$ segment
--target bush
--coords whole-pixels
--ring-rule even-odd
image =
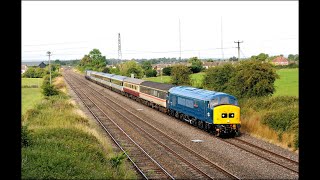
[[[202,66],[192,65],[190,68],[190,69],[192,72],[193,73],[197,73],[203,70],[203,67]]]
[[[264,110],[276,110],[281,108],[290,106],[292,107],[296,107],[298,108],[299,99],[297,97],[291,96],[278,96],[276,97],[259,97],[243,99],[240,100],[242,105],[242,107],[248,107],[254,109],[255,111]]]
[[[51,83],[45,83],[45,80],[42,86],[42,92],[44,96],[49,96],[58,95],[59,93],[59,91],[52,85],[49,84]]]
[[[112,165],[112,167],[116,167],[115,168],[122,164],[123,161],[126,157],[125,153],[124,153],[117,155],[111,158],[110,161]]]
[[[289,108],[281,109],[274,111],[267,112],[263,117],[262,119],[262,123],[267,125],[277,131],[288,131],[293,129],[293,127],[297,127],[298,125],[298,121],[299,113],[297,108],[291,107]]]
[[[172,75],[171,74],[172,67],[166,67],[162,69],[163,74],[168,76]]]
[[[102,71],[104,73],[110,73],[110,68],[109,67],[105,67]]]
[[[29,67],[24,73],[22,76],[22,77],[29,78],[41,78],[47,74],[48,72],[45,68],[35,67]]]
[[[146,77],[156,77],[157,73],[157,71],[153,69],[150,69],[146,71]]]

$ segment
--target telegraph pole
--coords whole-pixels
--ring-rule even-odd
[[[49,50],[47,53],[49,57],[49,64],[50,78],[50,86],[51,84],[51,71],[50,58],[51,52]]]
[[[239,42],[239,40],[237,42],[233,42],[238,44],[238,45],[237,49],[238,47],[238,61],[240,61],[240,43],[243,43],[243,41]]]

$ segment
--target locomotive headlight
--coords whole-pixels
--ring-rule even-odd
[[[234,118],[234,113],[229,113],[229,118]]]
[[[227,113],[222,113],[221,117],[223,118],[227,118]]]

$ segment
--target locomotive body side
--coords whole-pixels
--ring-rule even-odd
[[[200,89],[191,87],[181,86],[170,88],[169,92],[167,104],[170,113],[169,114],[175,117],[188,122],[192,124],[208,131],[212,131],[214,133],[218,136],[222,133],[225,134],[234,134],[238,132],[241,124],[240,119],[240,107],[238,106],[237,99],[229,94],[218,92]]]

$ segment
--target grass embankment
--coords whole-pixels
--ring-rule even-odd
[[[23,114],[29,109],[30,109],[36,105],[43,97],[41,93],[41,87],[43,80],[42,78],[22,78],[22,82],[21,87],[22,87],[21,91],[22,99],[22,114]]]
[[[273,143],[289,149],[294,151],[298,149],[299,143],[299,131],[298,133],[299,125],[299,99],[296,97],[282,96],[277,97],[268,97],[252,98],[244,100],[240,100],[241,109],[241,113],[242,131],[248,132],[254,136],[259,137]]]
[[[124,163],[120,160],[123,156],[120,154],[115,154],[112,150],[111,146],[104,136],[99,133],[94,123],[86,118],[76,106],[75,102],[71,101],[69,97],[65,94],[66,88],[61,77],[57,77],[54,84],[60,88],[61,94],[45,98],[32,109],[28,110],[22,117],[22,167],[21,171],[22,175],[22,179],[137,179],[135,171],[131,170],[126,162]]]

